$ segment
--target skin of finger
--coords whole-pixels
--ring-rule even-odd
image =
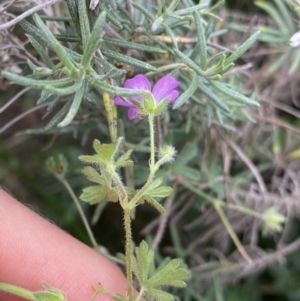
[[[94,293],[94,289],[98,288],[100,284],[108,290],[124,295],[126,292],[126,279],[118,267],[95,251],[64,232],[57,227],[14,199],[4,191],[0,189],[0,282],[4,282],[17,285],[33,291],[43,290],[42,282],[46,282],[50,286],[63,290],[66,294],[67,300],[78,301],[90,301]],[[10,295],[6,294],[0,292],[0,300],[12,301],[21,300]],[[97,301],[112,301],[111,297],[102,294],[97,297]]]

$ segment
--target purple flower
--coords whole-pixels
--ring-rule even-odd
[[[173,103],[177,98],[179,96],[179,92],[175,89],[179,86],[179,82],[175,78],[171,76],[163,76],[154,86],[151,90],[151,85],[148,79],[143,74],[139,74],[134,77],[125,81],[124,83],[124,87],[130,89],[138,89],[147,90],[151,93],[154,100],[156,104],[165,99],[168,98],[169,103]],[[135,119],[142,119],[142,117],[139,110],[134,104],[129,101],[125,101],[120,97],[115,97],[114,102],[116,105],[121,106],[128,107],[128,117],[130,120]],[[142,95],[132,96],[132,100],[137,101],[142,103],[144,99]]]

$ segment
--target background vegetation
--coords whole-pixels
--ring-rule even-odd
[[[289,40],[298,30],[300,7],[297,1],[269,0],[265,1],[231,1],[213,11],[217,18],[213,24],[214,35],[209,41],[211,48],[232,52],[258,29],[262,31],[257,41],[236,63],[233,69],[224,75],[225,81],[234,89],[260,102],[260,108],[234,107],[229,115],[203,105],[201,93],[176,110],[171,110],[157,120],[158,138],[173,144],[178,151],[177,160],[161,172],[177,191],[163,202],[168,212],[162,217],[149,205],[140,206],[133,222],[134,239],[137,244],[145,238],[164,256],[177,256],[183,259],[192,273],[187,289],[175,292],[180,300],[300,300],[300,250],[299,224],[300,174],[299,168],[300,140],[299,77],[300,49],[289,47]],[[79,154],[93,154],[91,146],[94,138],[106,142],[109,138],[104,108],[99,100],[96,107],[92,101],[83,102],[78,115],[67,128],[43,130],[62,105],[56,106],[50,113],[45,105],[35,106],[41,94],[35,90],[9,84],[7,79],[0,77],[0,185],[41,214],[52,220],[80,240],[89,243],[77,212],[65,190],[46,169],[45,161],[50,157],[63,153],[69,162],[68,180],[78,196],[87,183],[81,173],[82,164],[78,159]],[[24,75],[32,74],[26,60],[42,67],[41,60],[20,25],[0,31],[0,69]],[[123,251],[123,236],[122,213],[118,205],[111,204],[94,208],[82,203],[83,208],[92,224],[96,238],[112,254]],[[119,131],[125,136],[127,144],[134,147],[133,159],[140,162],[134,173],[135,181],[139,186],[144,182],[148,156],[147,123],[128,121],[125,110],[119,109]],[[287,218],[282,230],[263,233],[261,220],[245,212],[240,212],[225,206],[224,213],[242,245],[234,244],[215,206],[197,190],[232,205],[241,205],[261,214],[273,207]],[[35,6],[38,1],[5,1],[0,6],[0,24],[6,22],[26,9]],[[129,78],[136,73],[136,68],[114,60],[115,66],[126,71]],[[61,16],[58,3],[44,10],[43,14],[49,16]],[[164,63],[165,57],[155,61],[149,54],[139,59],[159,65]],[[180,47],[186,51],[192,50],[193,44],[179,41]],[[193,38],[196,32],[186,28],[181,37]],[[181,91],[185,91],[191,82],[180,77]],[[49,27],[56,31],[58,23],[49,21]],[[230,98],[223,96],[225,101],[231,104]],[[137,55],[127,50],[126,55]],[[208,21],[210,16],[202,15]]]

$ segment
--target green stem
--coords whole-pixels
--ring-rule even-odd
[[[219,205],[233,210],[241,212],[250,216],[256,217],[257,218],[263,220],[263,216],[259,213],[249,208],[244,207],[232,204],[229,204],[218,199],[214,198],[202,191],[195,187],[191,184],[185,181],[186,180],[181,180],[180,183],[187,188],[194,192],[208,201],[213,204],[217,201]]]
[[[214,207],[222,221],[228,233],[236,246],[238,250],[245,260],[251,263],[252,261],[252,260],[244,248],[231,225],[223,211],[220,204],[218,202],[214,202]]]
[[[132,301],[132,263],[131,259],[132,253],[131,249],[132,245],[131,221],[130,212],[130,205],[129,207],[127,203],[125,207],[124,205],[124,223],[125,227],[126,245],[126,265],[127,285],[127,299],[128,301]]]
[[[93,246],[97,251],[99,250],[99,246],[95,238],[87,220],[81,207],[79,201],[76,196],[74,192],[69,184],[64,177],[58,176],[56,176],[58,180],[62,183],[68,192],[75,204],[80,215],[87,232]]]
[[[141,288],[140,292],[139,293],[134,301],[139,301],[143,296],[144,292],[144,288]]]
[[[214,207],[221,219],[227,231],[237,248],[240,253],[244,258],[246,260],[249,262],[253,261],[252,260],[247,253],[233,229],[224,212],[221,208],[226,206],[230,207],[236,210],[238,206],[234,207],[235,206],[229,206],[224,202],[220,200],[214,198],[208,195],[187,182],[183,180],[181,180],[181,184],[188,188],[192,191],[201,196],[211,203]]]
[[[33,292],[17,286],[5,283],[1,283],[0,281],[0,291],[2,291],[7,292],[25,299],[33,301],[37,301],[38,300],[34,297]]]
[[[150,171],[154,170],[155,166],[155,142],[154,125],[154,117],[151,113],[148,118],[149,120],[150,139],[150,150],[151,154],[150,161]]]
[[[110,168],[110,173],[114,182],[118,188],[119,191],[118,191],[120,202],[120,203],[122,207],[128,203],[128,198],[127,193],[124,187],[124,185],[120,179],[117,173],[115,172],[114,168]]]
[[[150,171],[147,182],[144,185],[135,195],[131,200],[130,203],[133,207],[135,207],[137,202],[152,182],[155,174],[157,170],[160,166],[155,163],[155,143],[154,124],[154,115],[150,114],[149,114],[148,120],[149,118],[150,141],[150,163],[149,165]]]

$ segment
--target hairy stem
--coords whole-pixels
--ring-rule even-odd
[[[2,291],[7,292],[25,299],[33,301],[37,301],[32,292],[23,288],[13,285],[5,283],[1,283],[0,281],[0,291]]]
[[[152,182],[155,174],[159,166],[155,163],[155,142],[154,123],[154,117],[151,113],[148,118],[149,122],[150,138],[150,163],[149,165],[150,171],[147,182],[144,185],[135,195],[132,199],[131,198],[130,204],[134,207],[139,199]]]
[[[151,154],[150,161],[150,171],[152,171],[154,169],[155,165],[155,142],[154,125],[154,116],[151,114],[150,113],[148,120],[149,118],[149,122],[150,138],[150,150]]]
[[[132,301],[132,263],[131,259],[132,253],[132,242],[131,223],[130,212],[130,208],[127,203],[125,207],[124,205],[124,224],[125,228],[126,244],[126,266],[127,286],[127,299],[128,301]]]

